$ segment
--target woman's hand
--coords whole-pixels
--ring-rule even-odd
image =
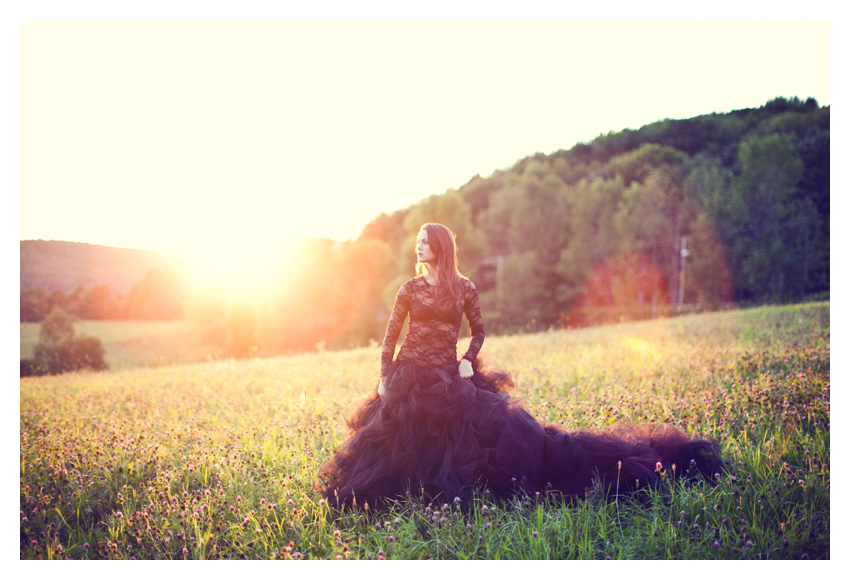
[[[471,378],[473,375],[473,370],[472,363],[467,359],[462,359],[459,364],[458,369],[459,374],[462,378],[467,379]]]
[[[381,376],[377,390],[377,394],[382,398],[385,392],[384,382],[384,378],[382,377]]]

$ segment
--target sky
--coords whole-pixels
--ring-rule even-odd
[[[20,127],[19,238],[65,240],[121,247],[173,251],[185,257],[230,263],[275,252],[304,237],[356,238],[369,220],[463,185],[477,174],[486,177],[536,152],[551,153],[605,134],[658,121],[759,106],[776,97],[814,97],[822,105],[830,105],[830,21],[570,20],[278,20],[242,15],[244,21],[213,14],[218,20],[185,20],[194,13],[174,13],[172,20],[114,19],[95,10],[72,16],[22,18],[19,30]]]

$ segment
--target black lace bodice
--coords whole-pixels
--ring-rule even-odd
[[[436,287],[428,283],[421,275],[406,282],[398,291],[383,343],[381,361],[381,376],[385,376],[393,359],[396,344],[406,317],[410,316],[409,328],[396,360],[425,367],[441,367],[457,363],[457,342],[462,320],[461,310],[456,310],[441,317],[435,306]],[[469,323],[472,338],[469,347],[463,357],[471,361],[475,359],[484,342],[484,330],[477,289],[471,281],[464,278],[462,284],[462,309]]]

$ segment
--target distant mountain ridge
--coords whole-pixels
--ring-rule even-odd
[[[105,285],[114,295],[127,294],[145,275],[151,268],[170,269],[182,269],[183,265],[176,257],[166,252],[120,248],[66,241],[25,240],[20,242],[20,291],[41,290],[49,294],[55,291],[69,292],[81,285],[91,288],[95,285]]]

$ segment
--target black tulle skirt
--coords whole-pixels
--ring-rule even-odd
[[[386,377],[384,397],[370,396],[348,420],[352,434],[320,469],[316,488],[334,504],[375,504],[407,492],[435,496],[468,498],[475,486],[485,486],[497,497],[522,492],[557,492],[581,496],[594,485],[608,491],[622,492],[644,485],[652,485],[658,478],[658,462],[670,473],[675,462],[679,475],[696,468],[708,477],[722,467],[717,441],[692,437],[668,424],[616,424],[605,430],[584,429],[568,431],[558,425],[541,423],[505,392],[514,386],[508,374],[500,370],[486,371],[477,364],[471,380],[460,378],[456,365],[440,368],[427,368],[395,362]]]

